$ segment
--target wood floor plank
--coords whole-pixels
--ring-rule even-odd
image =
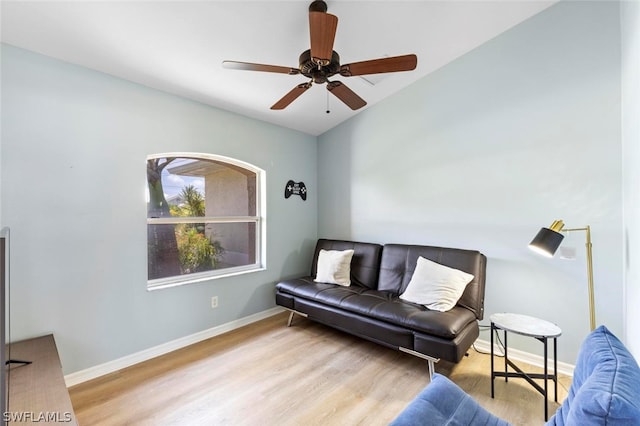
[[[70,395],[80,426],[164,425],[386,425],[397,416],[428,382],[428,370],[426,361],[346,334],[302,318],[296,318],[292,327],[286,327],[286,314],[281,314],[131,367],[70,388]],[[496,378],[496,399],[490,399],[490,356],[471,351],[469,357],[456,364],[440,361],[435,370],[448,376],[490,411],[516,425],[543,425],[543,398],[528,383],[514,378],[507,383]],[[563,401],[571,379],[563,376],[559,388],[559,401]],[[558,405],[550,403],[548,412],[553,413]],[[534,367],[524,366],[529,370],[538,372]]]

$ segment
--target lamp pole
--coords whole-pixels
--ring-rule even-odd
[[[563,229],[560,231],[564,232],[581,231],[586,231],[586,241],[587,263],[588,289],[589,302],[590,324],[591,331],[595,330],[595,312],[594,293],[592,251],[592,247],[590,226],[588,224],[586,227],[580,228]]]

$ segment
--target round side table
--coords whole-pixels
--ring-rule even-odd
[[[491,326],[491,397],[494,398],[494,377],[504,377],[506,383],[509,377],[523,378],[544,396],[544,414],[545,422],[548,418],[548,380],[553,380],[555,401],[557,403],[557,338],[562,332],[558,326],[548,321],[525,315],[509,313],[495,313],[490,316]],[[525,336],[532,337],[544,344],[544,374],[528,373],[523,371],[508,358],[507,332],[511,332]],[[498,330],[503,330],[504,336],[504,372],[494,370],[494,333],[498,334]],[[548,339],[553,339],[553,374],[548,374]],[[542,387],[532,379],[544,379],[544,387]],[[508,366],[510,366],[514,371],[508,371]]]

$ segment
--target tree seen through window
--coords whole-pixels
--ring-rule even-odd
[[[215,273],[260,266],[259,245],[260,240],[257,184],[260,175],[258,171],[212,156],[160,156],[147,158],[148,214],[148,277],[150,284],[160,284],[167,279],[199,277]]]

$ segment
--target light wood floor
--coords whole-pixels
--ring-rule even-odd
[[[114,425],[387,425],[429,383],[426,361],[345,334],[297,316],[292,327],[286,328],[286,314],[281,314],[146,362],[73,387],[69,391],[80,426]],[[490,399],[490,357],[471,350],[469,357],[456,364],[440,361],[435,370],[449,377],[477,400],[485,408],[515,425],[543,425],[543,397],[522,379],[512,379],[506,384],[503,379],[496,379],[496,399]],[[561,377],[559,389],[559,401],[564,400],[571,378]],[[549,402],[550,415],[556,410],[557,404]]]

